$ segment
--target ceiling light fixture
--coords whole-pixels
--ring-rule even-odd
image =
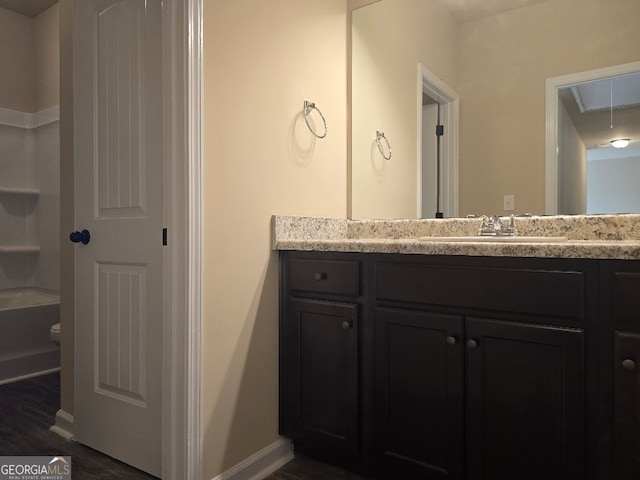
[[[624,148],[628,146],[630,142],[630,139],[615,139],[610,142],[613,147],[618,148]]]
[[[615,139],[609,142],[613,147],[618,149],[627,147],[630,143],[630,139]],[[613,129],[613,78],[610,82],[610,128]]]

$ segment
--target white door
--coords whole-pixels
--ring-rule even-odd
[[[75,0],[74,5],[74,24],[75,224],[78,231],[89,230],[90,242],[76,245],[75,438],[80,442],[157,476],[161,475],[162,429],[162,300],[163,291],[162,248],[163,195],[162,116],[162,0]]]
[[[437,182],[439,181],[437,173],[437,146],[436,127],[438,124],[438,107],[437,102],[422,106],[422,212],[421,214],[422,218],[434,218],[438,208],[437,201]],[[440,202],[440,209],[442,209],[442,202]]]

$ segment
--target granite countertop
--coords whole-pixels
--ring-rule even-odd
[[[640,215],[626,215],[560,216],[515,218],[518,235],[522,237],[564,237],[569,240],[562,242],[542,242],[530,243],[514,241],[503,242],[473,241],[481,223],[481,219],[395,220],[353,220],[305,217],[273,216],[273,249],[279,250],[319,251],[437,255],[490,256],[563,258],[616,259],[630,260],[640,259]],[[431,241],[428,237],[470,237],[468,242]]]

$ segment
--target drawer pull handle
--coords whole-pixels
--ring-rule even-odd
[[[346,321],[345,320],[342,324],[342,326],[343,330],[347,330],[351,328],[353,326],[352,322]]]
[[[457,338],[454,336],[447,336],[446,339],[446,343],[451,346],[452,346],[456,345],[457,341]]]
[[[478,343],[477,340],[473,339],[471,339],[467,341],[466,344],[469,349],[474,349],[478,347]]]
[[[636,368],[636,362],[630,359],[626,359],[622,361],[622,366],[625,370],[630,371],[634,371]]]
[[[314,274],[314,278],[316,281],[320,281],[326,279],[327,277],[326,273],[322,272],[321,274],[320,272]]]

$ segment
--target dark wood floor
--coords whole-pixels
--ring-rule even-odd
[[[77,480],[156,480],[156,478],[78,443],[66,440],[50,431],[49,427],[55,423],[55,414],[59,408],[60,388],[59,374],[55,373],[0,386],[0,456],[16,456],[45,455],[71,456],[72,464],[72,479]],[[366,480],[365,478],[337,467],[325,464],[304,456],[298,456],[264,480]]]
[[[0,386],[0,456],[29,456],[33,455],[50,456],[71,456],[73,480],[152,480],[156,478],[73,441],[68,441],[48,430],[55,422],[55,414],[59,408],[60,389],[59,374],[55,373]]]
[[[340,468],[322,463],[305,456],[296,456],[296,458],[263,480],[367,480],[366,478]]]

